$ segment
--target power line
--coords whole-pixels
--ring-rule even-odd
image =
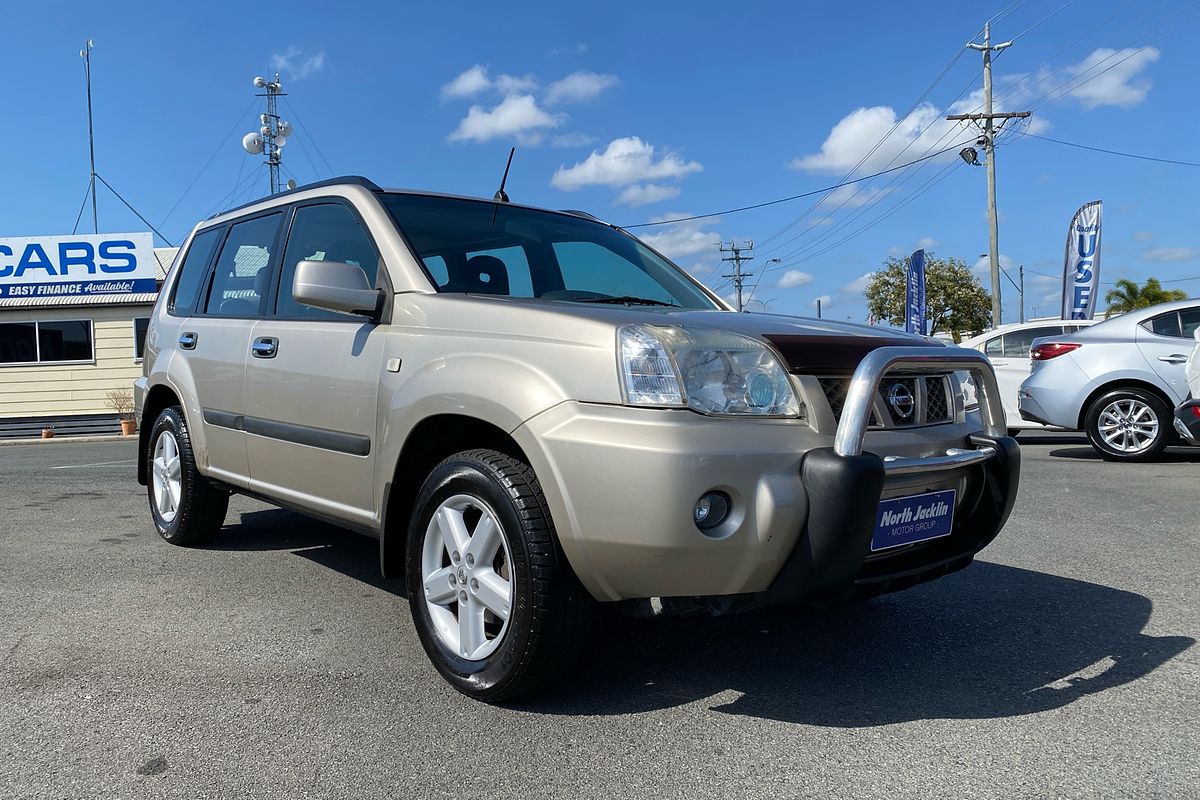
[[[256,100],[252,99],[235,121],[208,159],[175,202],[159,224],[163,226],[197,182],[200,177],[212,163],[225,145],[229,138],[238,127],[248,111],[255,104]]]
[[[728,215],[784,203],[821,194],[843,187],[879,177],[936,157],[959,147],[963,143],[958,143],[939,151],[921,157],[912,161],[865,176],[849,180],[823,188],[786,197],[726,210],[663,220],[618,226],[624,229],[629,229],[658,226]]]
[[[1046,22],[1073,4],[1077,0],[1067,0],[1068,1],[1054,11],[1046,15],[1037,22],[1022,31],[1012,38],[1011,41],[1015,41]]]
[[[1148,156],[1085,145],[1052,138],[1029,132],[1025,130],[1014,129],[1013,132],[1028,137],[1085,150],[1148,161],[1176,165],[1194,167],[1200,167],[1200,162],[1192,162]]]

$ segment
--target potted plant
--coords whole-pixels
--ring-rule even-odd
[[[54,430],[53,426],[45,426],[41,432],[41,439],[50,439],[54,437]]]
[[[122,436],[129,436],[136,432],[136,423],[134,419],[134,407],[132,393],[129,389],[115,389],[107,392],[106,404],[116,413],[120,422]]]

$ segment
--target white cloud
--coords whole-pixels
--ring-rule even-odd
[[[694,161],[685,161],[676,153],[666,152],[660,160],[654,161],[654,146],[636,137],[624,137],[611,141],[603,153],[594,151],[584,160],[570,167],[560,166],[551,180],[551,185],[562,190],[573,191],[589,185],[620,187],[643,181],[667,179],[680,179],[691,173],[701,171],[703,165]]]
[[[596,141],[596,137],[580,132],[572,132],[554,136],[551,140],[551,145],[555,147],[565,148],[582,147],[592,144]]]
[[[787,270],[780,278],[778,284],[779,288],[791,288],[808,284],[812,282],[813,278],[811,274],[798,270]]]
[[[1155,237],[1152,231],[1137,231],[1132,234],[1132,238],[1136,241],[1150,241]]]
[[[487,75],[487,67],[477,64],[460,74],[451,81],[440,88],[443,99],[472,97],[490,88],[491,82]]]
[[[1192,260],[1200,257],[1200,248],[1184,247],[1167,247],[1151,249],[1143,254],[1143,258],[1148,261],[1165,262],[1170,262]]]
[[[633,184],[623,190],[616,199],[617,203],[628,205],[636,207],[677,197],[680,193],[680,188],[676,186],[667,186],[656,184]]]
[[[821,199],[820,204],[826,206],[831,206],[834,211],[840,208],[852,209],[861,207],[891,192],[892,188],[881,188],[871,187],[864,184],[857,184],[839,187],[826,195]]]
[[[940,245],[941,243],[933,238],[928,236],[925,236],[918,240],[916,249],[931,249]]]
[[[293,45],[288,47],[282,54],[277,53],[272,55],[269,62],[272,70],[280,73],[281,77],[293,80],[300,80],[323,72],[325,68],[325,52],[322,50],[310,55],[305,56],[301,49]]]
[[[551,105],[562,102],[585,102],[593,99],[605,90],[615,86],[619,83],[618,76],[584,71],[579,71],[570,74],[550,84],[546,89],[544,98],[546,103]]]
[[[441,87],[442,100],[471,98],[486,92],[493,91],[501,95],[527,94],[539,89],[539,84],[533,75],[516,76],[505,74],[498,75],[493,81],[488,75],[488,67],[476,64]]]
[[[1068,93],[1089,109],[1107,105],[1128,108],[1142,104],[1153,83],[1139,74],[1150,64],[1158,60],[1161,52],[1156,48],[1149,47],[1139,52],[1134,48],[1115,50],[1104,48],[1097,49],[1082,61],[1065,69],[1068,75],[1078,76]]]
[[[832,298],[830,295],[821,295],[812,301],[810,305],[816,309],[819,303],[823,311],[833,305]]]
[[[563,123],[562,116],[549,113],[540,108],[532,95],[509,95],[495,107],[487,109],[480,105],[473,105],[455,130],[447,137],[451,141],[467,141],[484,142],[497,138],[513,138],[523,144],[535,144],[539,141],[542,130],[555,128]]]
[[[862,293],[875,273],[868,272],[840,287],[840,291],[856,294]]]
[[[715,218],[706,220],[694,220],[656,227],[653,232],[638,235],[646,244],[673,260],[679,260],[701,254],[706,254],[712,257],[716,257],[721,239],[717,231],[703,230],[708,226],[716,224],[720,219]],[[685,213],[672,213],[654,218],[650,221],[657,222],[689,216]]]
[[[794,169],[814,172],[870,174],[948,147],[952,149],[934,160],[949,161],[957,157],[959,143],[976,138],[976,130],[964,124],[945,120],[939,107],[925,102],[899,121],[896,111],[888,106],[859,107],[847,114],[833,126],[818,152],[798,157],[790,163]],[[1097,49],[1081,61],[1056,71],[1044,69],[1032,76],[1000,76],[996,82],[995,111],[1021,110],[1022,105],[1048,94],[1055,103],[1068,98],[1080,102],[1088,110],[1107,105],[1128,109],[1143,102],[1152,83],[1140,74],[1161,55],[1157,49],[1150,47],[1133,56],[1134,50]],[[969,113],[978,111],[983,105],[982,89],[978,89],[950,106],[949,113]],[[1048,131],[1050,123],[1039,113],[1028,122],[1030,133]]]

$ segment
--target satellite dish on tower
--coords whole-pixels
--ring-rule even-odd
[[[263,88],[266,86],[266,82],[264,78],[260,76],[256,76],[253,83],[256,88]]]
[[[286,185],[289,190],[293,190],[297,188],[297,182],[293,179],[289,179]]]
[[[278,136],[287,137],[291,135],[293,131],[291,124],[285,120],[281,120],[278,125]]]
[[[243,138],[242,145],[246,152],[252,155],[262,154],[264,148],[264,141],[258,132],[249,132]]]

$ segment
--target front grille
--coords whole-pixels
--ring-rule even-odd
[[[921,376],[885,377],[881,383],[872,410],[869,425],[873,427],[908,427],[943,423],[952,420],[953,410],[950,400],[946,376],[942,375]],[[821,387],[835,419],[840,422],[850,384],[849,377],[818,377]],[[885,415],[886,425],[880,425],[880,411]]]

